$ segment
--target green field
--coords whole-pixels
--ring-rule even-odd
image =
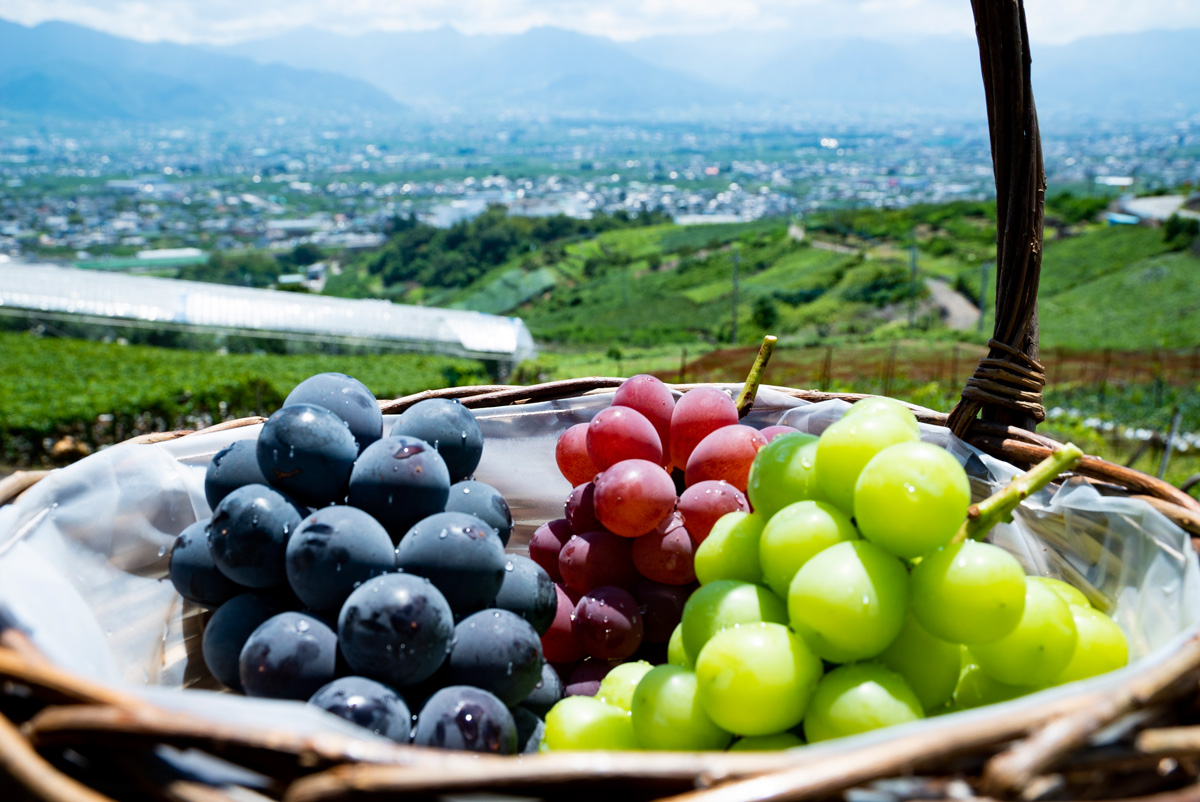
[[[0,430],[0,453],[9,464],[35,463],[45,459],[50,441],[69,434],[93,447],[119,441],[144,432],[198,427],[219,420],[273,412],[295,384],[315,373],[331,371],[349,373],[365,383],[380,398],[397,397],[430,388],[490,382],[480,362],[423,355],[339,356],[221,354],[37,337],[28,334],[0,333]]]
[[[785,219],[715,226],[633,225],[515,248],[464,285],[383,284],[368,268],[370,253],[350,264],[338,290],[522,316],[539,345],[540,357],[516,368],[510,382],[527,383],[580,376],[652,372],[674,381],[740,381],[758,340],[768,332],[781,338],[769,383],[889,394],[938,409],[950,408],[987,336],[947,330],[909,271],[909,248],[917,247],[919,278],[942,277],[973,299],[993,232],[989,204],[956,204],[899,211],[844,211],[808,219],[809,238],[793,242]],[[393,397],[431,387],[490,382],[482,366],[472,361],[420,356],[223,355],[0,334],[0,443],[8,463],[42,462],[52,441],[68,434],[98,446],[145,431],[203,425],[211,420],[271,411],[295,383],[316,371],[335,370],[358,376],[380,397]],[[1168,242],[1159,229],[1126,226],[1107,228],[1079,223],[1065,236],[1047,235],[1039,297],[1041,342],[1051,381],[1045,403],[1163,432],[1175,407],[1184,410],[1186,432],[1200,429],[1197,358],[1200,341],[1200,255],[1195,243]],[[1069,415],[1049,424],[1050,431],[1088,442],[1088,447],[1124,463],[1126,446],[1088,433]],[[1109,348],[1144,369],[1106,374],[1099,368]],[[1198,466],[1193,455],[1173,462],[1168,477]],[[1175,366],[1165,372],[1153,361],[1170,352]],[[735,262],[738,274],[736,338],[733,331]],[[508,225],[493,213],[493,238]],[[833,370],[823,370],[826,348],[834,361]],[[743,350],[723,355],[733,339]],[[518,234],[533,224],[513,223]]]

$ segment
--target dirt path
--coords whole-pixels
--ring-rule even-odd
[[[977,326],[981,311],[967,298],[953,289],[947,282],[939,279],[927,278],[925,283],[935,304],[942,310],[946,326],[953,330],[968,330]]]

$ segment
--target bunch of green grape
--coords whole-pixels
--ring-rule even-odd
[[[840,737],[1003,700],[1125,666],[1129,649],[1122,630],[1075,588],[1060,580],[1028,576],[1014,557],[995,545],[956,537],[971,502],[969,481],[959,462],[943,448],[920,441],[917,420],[904,405],[884,398],[858,403],[819,437],[796,432],[775,437],[756,454],[747,486],[753,512],[732,512],[721,518],[695,553],[695,574],[702,585],[690,596],[670,643],[668,664],[630,663],[609,672],[595,697],[568,697],[547,714],[542,749],[780,749]]]

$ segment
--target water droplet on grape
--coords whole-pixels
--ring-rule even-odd
[[[311,628],[307,621],[301,620],[297,622],[296,627],[297,631],[302,632],[306,632]]]

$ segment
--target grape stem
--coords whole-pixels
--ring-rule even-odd
[[[763,339],[760,349],[751,367],[746,381],[735,401],[739,419],[745,417],[751,410],[759,387],[761,383],[763,373],[777,343],[777,337],[768,334]]]
[[[1025,498],[1043,488],[1060,474],[1077,466],[1083,455],[1082,451],[1074,444],[1067,444],[1026,472],[1016,477],[1004,488],[980,502],[969,507],[967,517],[951,541],[958,544],[968,539],[981,540],[998,523],[1011,521],[1013,512]]]

